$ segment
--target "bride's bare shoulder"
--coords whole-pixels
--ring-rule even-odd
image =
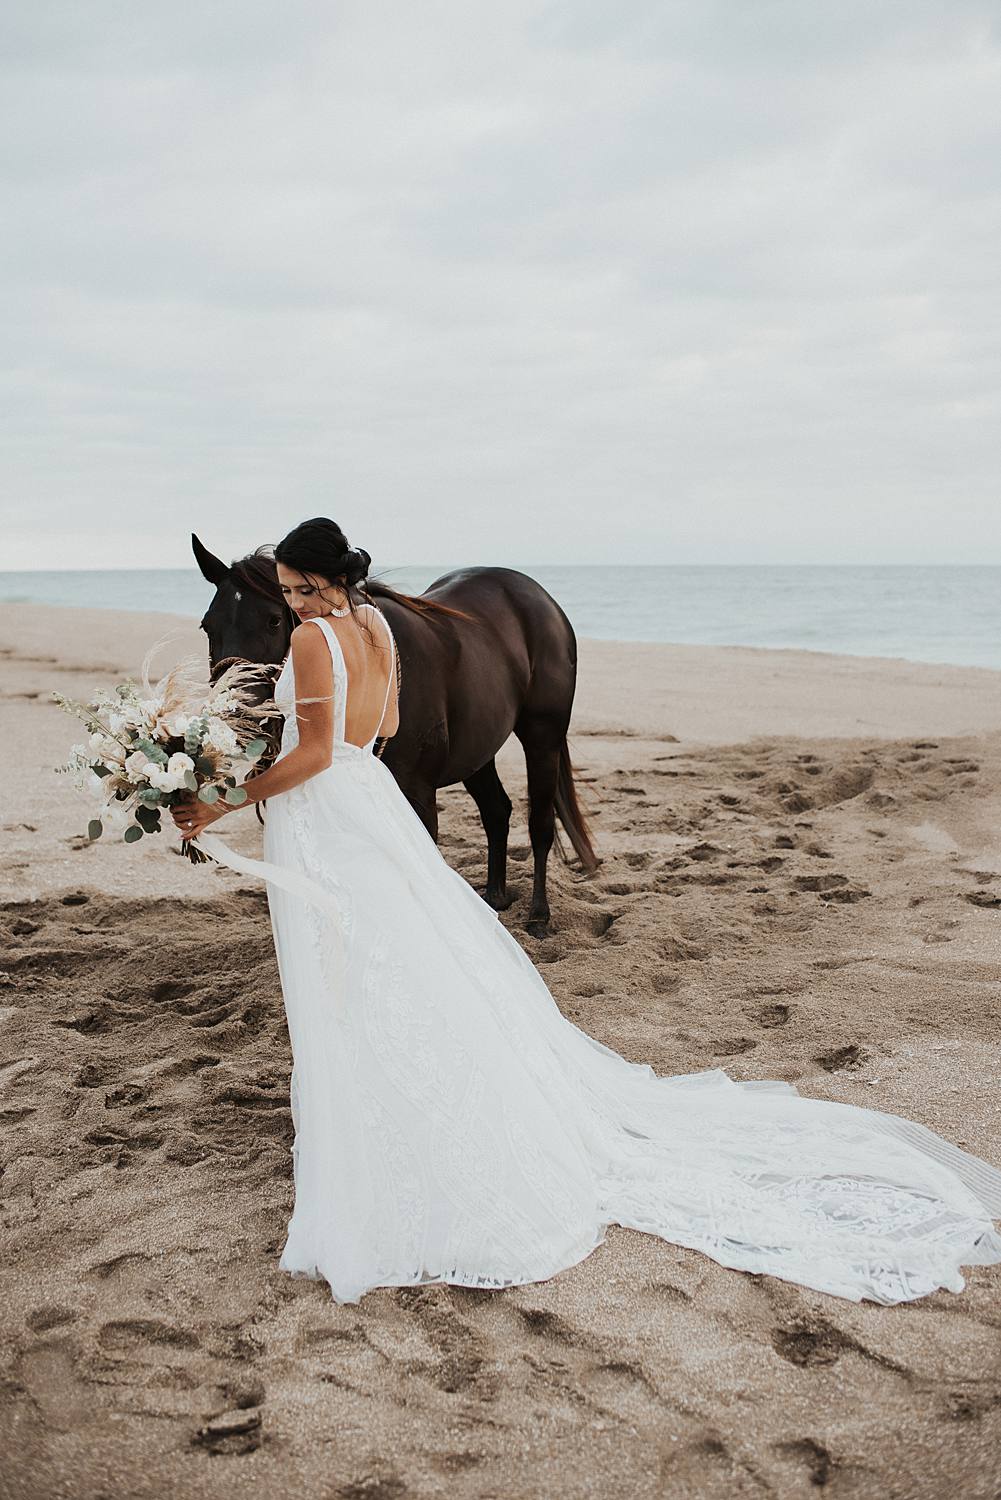
[[[323,627],[312,629],[307,628],[313,621],[307,620],[292,628],[290,639],[290,648],[295,657],[302,660],[313,658],[320,660],[331,655]]]

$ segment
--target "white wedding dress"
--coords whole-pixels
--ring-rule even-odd
[[[725,1266],[767,1274],[850,1299],[893,1303],[964,1286],[961,1266],[1001,1262],[1001,1172],[918,1124],[873,1110],[803,1097],[779,1081],[735,1082],[719,1069],[668,1078],[628,1061],[565,1019],[538,971],[492,910],[444,858],[387,768],[370,750],[344,741],[347,668],[334,629],[317,619],[331,647],[335,705],[333,759],[329,768],[266,804],[265,864],[239,859],[233,867],[268,873],[268,896],[293,1055],[291,1090],[295,1203],[279,1265],[291,1273],[326,1280],[338,1302],[356,1302],[369,1288],[438,1282],[490,1289],[544,1280],[581,1261],[603,1242],[608,1224],[628,1226],[703,1252]],[[274,691],[285,715],[281,755],[298,742],[291,652]]]

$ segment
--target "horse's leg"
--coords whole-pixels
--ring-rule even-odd
[[[435,785],[423,776],[418,779],[411,776],[402,778],[392,771],[400,789],[421,820],[434,841],[438,842],[438,811]]]
[[[484,899],[497,911],[509,906],[514,898],[507,894],[506,879],[507,845],[512,803],[501,782],[496,769],[495,760],[492,758],[462,783],[477,804],[488,843],[488,871]]]
[[[546,936],[550,919],[550,909],[547,893],[547,861],[554,839],[556,794],[560,749],[565,733],[565,725],[554,723],[551,715],[522,715],[515,726],[515,731],[525,750],[529,804],[529,830],[534,862],[533,892],[526,928],[534,937]]]
[[[434,841],[438,843],[438,810],[436,792],[436,788],[432,787],[408,790],[408,798]]]

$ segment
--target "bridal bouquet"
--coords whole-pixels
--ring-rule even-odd
[[[270,696],[269,667],[239,660],[226,670],[211,689],[191,679],[199,669],[192,659],[182,662],[154,685],[147,674],[152,651],[143,663],[140,683],[128,679],[109,692],[99,692],[85,705],[54,692],[51,697],[61,707],[83,721],[90,734],[86,742],[73,745],[69,761],[55,770],[70,773],[77,788],[88,794],[96,805],[87,829],[90,840],[98,839],[106,827],[122,831],[128,844],[161,830],[161,811],[195,795],[208,804],[221,799],[234,807],[248,800],[242,782],[261,761],[274,757],[281,712]],[[185,839],[180,849],[196,864],[209,856]]]

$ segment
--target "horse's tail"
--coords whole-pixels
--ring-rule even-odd
[[[565,736],[560,749],[555,797],[555,808],[584,870],[591,874],[599,867],[600,861],[592,842],[590,831],[577,797],[572,764],[567,741]],[[554,841],[561,857],[566,861],[567,855],[557,834]]]

